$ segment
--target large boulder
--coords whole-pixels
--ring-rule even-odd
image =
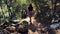
[[[16,25],[16,28],[17,32],[21,33],[22,34],[24,33],[25,34],[25,33],[28,34],[28,22],[27,21],[23,21],[22,23]]]

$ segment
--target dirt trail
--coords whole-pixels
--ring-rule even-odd
[[[31,32],[33,31],[29,29],[28,32],[28,34],[39,34],[41,33],[37,31],[33,32]],[[21,20],[21,22],[24,21],[26,21],[30,24],[29,20],[30,22],[29,17],[26,18]],[[32,17],[32,24],[38,25],[36,24],[38,24],[36,20],[35,21],[34,17]],[[60,34],[60,29],[56,30],[55,29],[56,34]],[[41,26],[40,25],[40,27],[41,27]]]
[[[29,17],[26,18],[21,20],[21,23],[23,21],[27,21],[29,25],[30,24],[29,20],[30,21]],[[28,32],[28,34],[38,34],[38,32],[37,31],[33,32],[29,29]],[[36,24],[37,23],[35,19],[34,18],[33,16],[32,19],[32,24]]]
[[[38,34],[38,32],[37,31],[33,32],[31,30],[27,30],[29,31],[28,34]]]
[[[29,17],[26,18],[21,20],[21,23],[23,21],[27,21],[29,23],[30,23],[29,20],[30,21]],[[35,23],[37,23],[35,19],[33,18],[35,17],[32,17],[32,21],[33,25]]]

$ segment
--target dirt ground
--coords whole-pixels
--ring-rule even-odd
[[[33,32],[30,30],[28,30],[28,34],[38,34],[38,32],[37,31]]]
[[[55,29],[56,34],[60,34],[60,29],[56,30]]]
[[[28,34],[41,34],[37,32],[38,31],[32,32],[31,30],[27,30],[29,31]],[[55,29],[56,34],[60,34],[60,29],[56,30]]]
[[[32,32],[29,28],[28,33],[29,34],[42,34],[38,31]],[[33,16],[32,18],[32,24],[38,25],[37,24],[37,23],[35,19],[34,18]],[[60,34],[60,29],[56,29],[58,30],[55,30],[56,34]],[[29,22],[29,17],[28,17],[25,19],[22,20],[27,20],[25,21]]]

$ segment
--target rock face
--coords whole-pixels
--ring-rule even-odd
[[[22,34],[28,34],[28,22],[24,21],[23,22],[18,25],[17,24],[16,31]]]
[[[56,24],[52,24],[49,26],[53,29],[55,29],[59,27],[59,23],[54,23]]]
[[[30,24],[28,28],[33,32],[37,31],[36,30],[36,26],[33,25],[35,24]]]
[[[5,30],[0,30],[0,34],[9,34],[9,32],[8,31],[4,29]]]
[[[14,26],[10,26],[5,29],[11,33],[15,32],[15,27]]]

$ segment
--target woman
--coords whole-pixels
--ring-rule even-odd
[[[28,8],[28,12],[30,20],[30,24],[32,20],[31,20],[33,8],[31,3]]]

